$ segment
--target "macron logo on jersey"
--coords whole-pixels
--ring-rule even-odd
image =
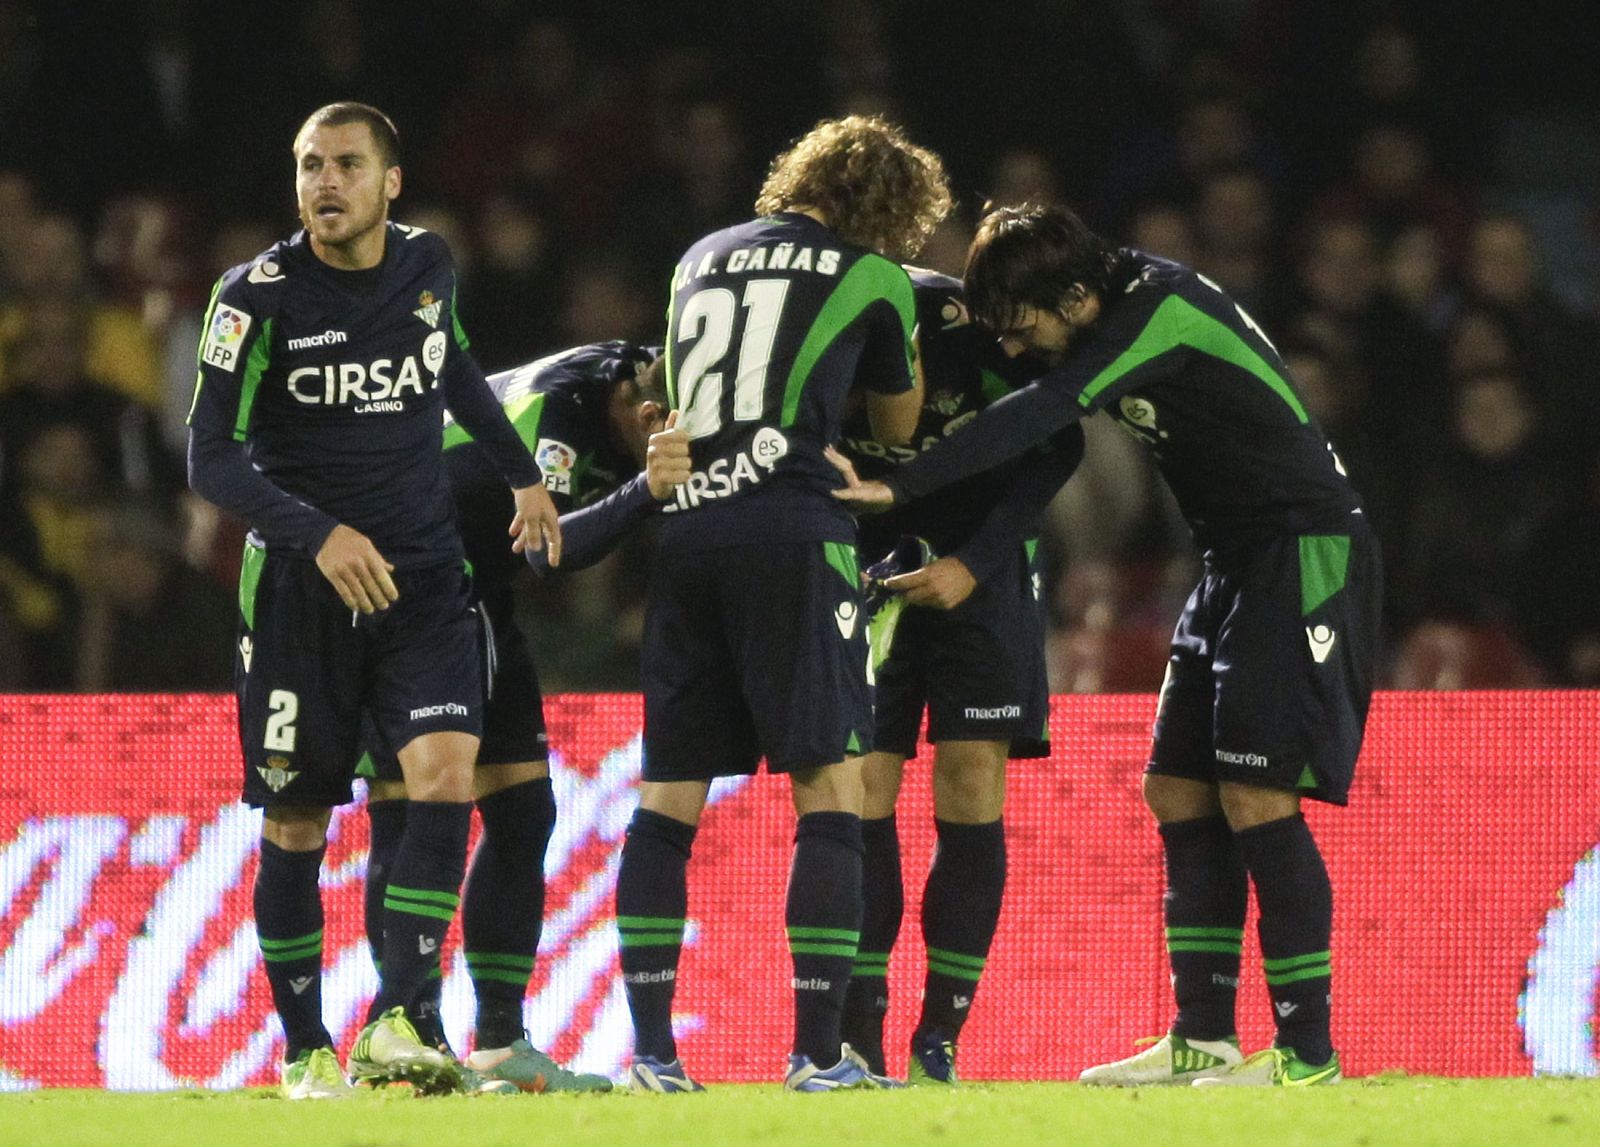
[[[215,308],[201,350],[201,360],[208,365],[231,372],[236,369],[239,359],[239,351],[253,321],[252,315],[220,303]]]
[[[330,329],[320,334],[298,338],[292,338],[287,341],[287,348],[291,351],[325,346],[348,342],[348,335],[344,332]]]

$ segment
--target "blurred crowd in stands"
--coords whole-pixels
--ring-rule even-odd
[[[1191,264],[1239,298],[1274,340],[1364,498],[1384,544],[1388,575],[1385,686],[1405,688],[1600,685],[1600,378],[1595,348],[1600,120],[1563,83],[1567,55],[1504,24],[1407,17],[1410,6],[1229,0],[948,5],[897,0],[682,5],[314,0],[280,4],[0,0],[0,690],[224,690],[231,686],[235,580],[243,530],[186,492],[182,454],[200,325],[214,277],[294,230],[289,143],[303,115],[332,98],[362,98],[389,110],[401,128],[405,187],[395,218],[443,232],[458,256],[461,312],[485,370],[504,369],[564,346],[604,338],[659,340],[671,262],[699,234],[748,217],[768,157],[823,115],[881,111],[947,158],[960,206],[921,261],[955,274],[983,202],[1064,201],[1110,238]],[[1088,458],[1044,521],[1053,687],[1078,692],[1153,690],[1198,555],[1146,455],[1103,419],[1090,420]],[[547,690],[633,688],[645,539],[595,570],[537,585],[525,600]]]

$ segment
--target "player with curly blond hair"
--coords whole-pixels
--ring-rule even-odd
[[[786,1088],[808,1092],[891,1085],[840,1039],[840,1015],[857,948],[862,914],[861,756],[872,744],[865,619],[856,559],[854,518],[830,494],[842,481],[824,452],[838,438],[847,396],[860,387],[873,437],[892,446],[909,441],[920,415],[924,392],[910,361],[915,310],[912,282],[897,260],[913,252],[950,207],[942,163],[881,119],[856,116],[821,123],[775,161],[752,221],[711,234],[689,248],[674,270],[666,347],[668,398],[689,438],[692,474],[666,505],[651,579],[642,652],[645,718],[642,790],[623,851],[616,898],[621,964],[636,1040],[629,1082],[636,1091],[698,1091],[679,1058],[670,1020],[687,907],[686,866],[712,778],[754,773],[764,756],[769,772],[789,774],[798,821],[786,909],[795,998],[795,1038],[785,1074]]]
[[[937,155],[908,141],[898,127],[876,116],[854,115],[821,123],[773,161],[755,205],[761,216],[808,208],[822,216],[842,239],[893,258],[906,259],[915,256],[952,206],[942,162]]]

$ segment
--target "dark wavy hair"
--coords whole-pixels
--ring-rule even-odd
[[[321,127],[337,127],[359,122],[367,124],[385,169],[398,166],[400,161],[400,148],[399,133],[392,120],[380,110],[370,105],[354,101],[341,101],[325,105],[309,115],[295,136],[294,150],[298,151],[299,142],[309,132]]]
[[[1082,295],[1105,296],[1117,261],[1117,250],[1068,209],[1027,204],[991,209],[980,222],[968,251],[964,275],[967,303],[974,318],[993,331],[1010,327],[1022,306],[1054,311]]]
[[[829,226],[848,241],[897,259],[913,257],[952,208],[944,165],[938,155],[910,142],[898,127],[876,116],[853,115],[841,119],[824,120],[773,161],[755,205],[761,215],[809,207],[824,213]]]

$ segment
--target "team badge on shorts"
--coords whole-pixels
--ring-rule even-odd
[[[266,766],[256,768],[269,788],[275,793],[280,792],[300,775],[299,770],[291,770],[289,766],[291,762],[286,757],[274,755],[268,757]]]

